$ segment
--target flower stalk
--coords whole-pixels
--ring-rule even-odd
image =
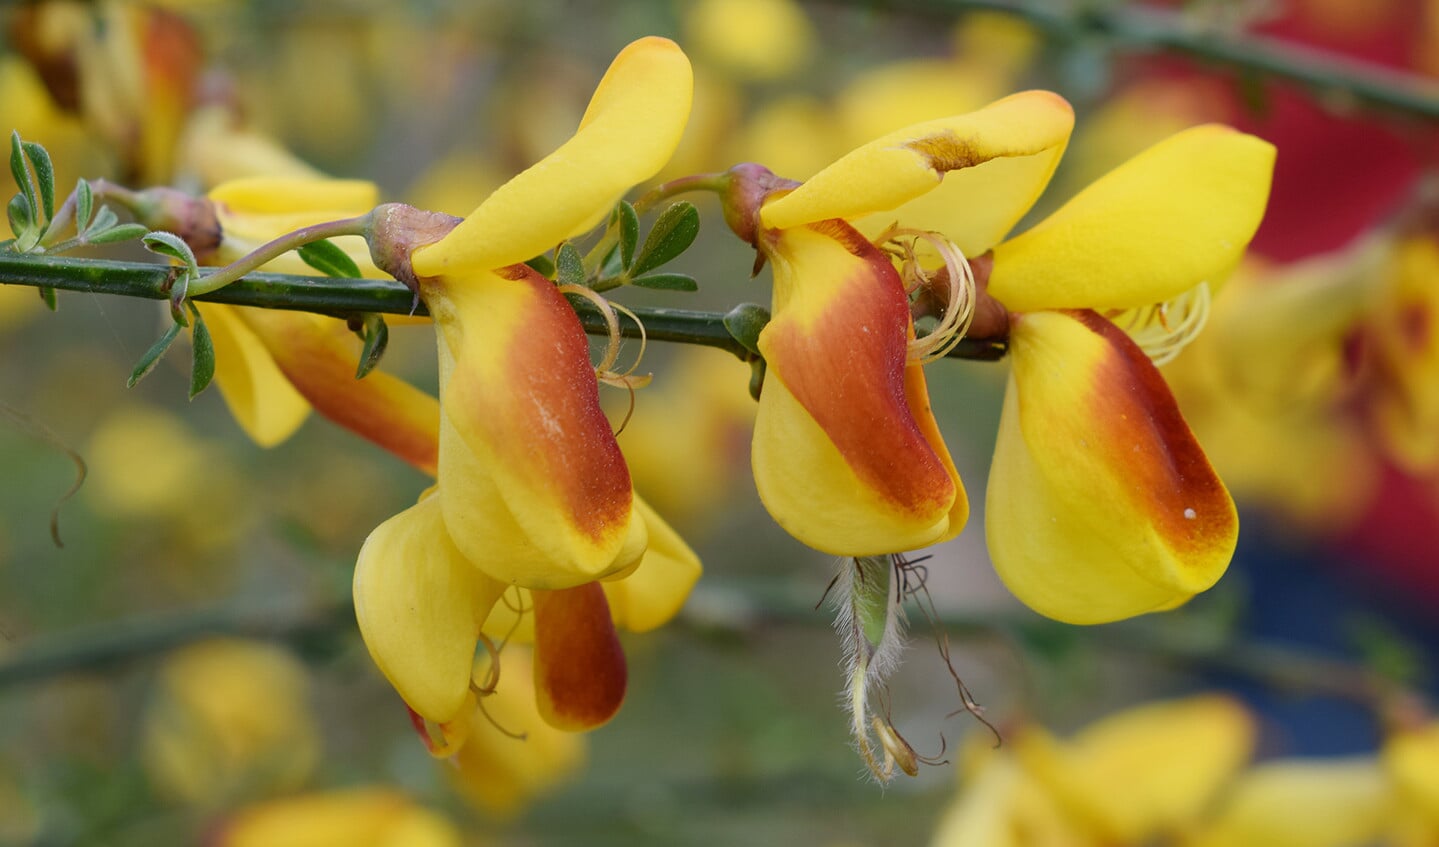
[[[215,274],[202,271],[200,280],[190,286],[190,295],[198,301],[344,316],[371,313],[411,315],[414,294],[402,283],[393,280],[347,279],[250,272],[218,288],[209,281]],[[159,300],[167,299],[174,269],[165,265],[44,255],[0,254],[0,284],[23,285]],[[693,344],[726,350],[742,360],[754,357],[724,326],[724,313],[666,308],[633,307],[649,340]],[[1004,339],[963,339],[947,357],[995,362],[1004,357],[1008,346]],[[581,305],[576,309],[586,333],[608,335],[609,325],[600,311]],[[638,339],[641,330],[629,321],[621,323],[621,334]],[[415,314],[426,314],[422,304]]]

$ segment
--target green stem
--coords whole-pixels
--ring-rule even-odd
[[[353,628],[353,610],[347,603],[325,608],[261,610],[223,607],[157,616],[147,615],[100,625],[89,626],[59,635],[45,637],[25,645],[0,664],[0,688],[74,672],[100,670],[168,651],[196,641],[223,635],[294,642],[309,640]]]
[[[1019,17],[1052,37],[1069,40],[1091,35],[1105,38],[1116,47],[1131,52],[1170,52],[1234,69],[1246,77],[1282,79],[1300,85],[1328,106],[1341,107],[1352,104],[1429,119],[1439,118],[1439,96],[1433,87],[1412,76],[1266,36],[1221,32],[1196,26],[1192,16],[1126,3],[1057,3],[1052,0],[889,0],[894,9],[949,16],[972,11],[994,12]]]
[[[666,182],[650,190],[635,201],[633,205],[637,213],[642,215],[656,204],[681,194],[696,191],[707,191],[719,193],[725,189],[727,174],[721,172],[686,176]]]
[[[262,308],[309,311],[343,318],[366,313],[427,315],[423,303],[412,311],[415,296],[406,286],[394,280],[344,279],[253,272],[218,289],[206,284],[210,277],[203,268],[200,284],[208,291],[196,300]],[[55,256],[0,253],[0,284],[12,284],[161,300],[168,299],[167,287],[173,276],[173,269],[163,265]],[[751,356],[726,330],[722,313],[663,308],[633,307],[645,326],[648,339],[721,348],[745,360]],[[1002,341],[964,339],[948,356],[952,358],[993,361],[1004,357],[1007,345]],[[598,335],[609,334],[604,317],[598,310],[582,306],[575,309],[586,332]],[[628,321],[621,321],[622,335],[639,338],[639,329]],[[198,290],[194,282],[189,291]]]
[[[190,284],[188,288],[188,297],[195,298],[216,291],[243,277],[282,255],[316,241],[333,237],[349,235],[365,235],[372,219],[367,214],[353,218],[319,223],[289,232],[259,247],[240,259]]]

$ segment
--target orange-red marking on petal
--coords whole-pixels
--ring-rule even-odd
[[[1111,466],[1126,468],[1134,482],[1130,493],[1176,554],[1199,552],[1214,547],[1215,539],[1232,537],[1236,530],[1234,513],[1228,493],[1190,430],[1160,372],[1130,338],[1113,323],[1089,309],[1064,312],[1104,339],[1118,355],[1105,357],[1094,372],[1093,415],[1097,425],[1110,429],[1111,436],[1096,447],[1108,452]]]
[[[537,590],[532,592],[535,618],[535,684],[540,715],[551,726],[570,731],[582,731],[602,725],[616,713],[623,701],[627,682],[627,669],[624,655],[612,622],[605,594],[598,583],[589,583],[574,588],[552,591]]]
[[[762,340],[770,367],[822,428],[857,475],[885,498],[917,513],[952,499],[956,488],[949,472],[918,425],[906,391],[907,344],[911,331],[909,305],[900,280],[889,259],[844,221],[829,220],[806,227],[834,240],[855,257],[854,273],[843,279],[806,279],[798,283],[821,292],[825,303],[818,313],[792,317],[778,309]]]

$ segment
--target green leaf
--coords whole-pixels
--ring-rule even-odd
[[[619,241],[621,264],[623,268],[628,269],[632,264],[638,240],[639,222],[638,215],[633,206],[626,201],[620,201],[616,209],[618,220],[620,240]]]
[[[659,267],[680,255],[694,242],[699,230],[699,215],[692,203],[681,201],[669,206],[654,224],[633,264],[629,269],[632,276],[638,276]]]
[[[33,227],[33,220],[30,214],[30,207],[25,198],[22,194],[15,194],[7,206],[7,213],[9,225],[18,242],[22,240],[29,234]],[[17,251],[24,252],[17,246]]]
[[[215,371],[215,352],[211,336],[200,312],[194,304],[190,303],[189,308],[193,316],[192,327],[192,358],[191,381],[189,397],[192,400],[207,388],[213,379]]]
[[[38,218],[39,209],[37,204],[33,186],[24,154],[22,142],[18,130],[12,130],[10,165],[13,178],[28,206],[29,220],[34,221]]]
[[[300,258],[311,267],[330,277],[347,278],[360,278],[362,274],[353,259],[334,243],[325,238],[302,246],[297,251]]]
[[[356,379],[363,379],[378,365],[387,347],[388,341],[388,326],[381,315],[373,313],[365,316],[362,336],[364,344],[356,371]]]
[[[186,242],[176,234],[163,231],[153,231],[147,233],[142,239],[142,243],[149,251],[178,260],[194,275],[198,275],[198,267],[194,254]]]
[[[76,200],[75,225],[77,234],[83,235],[88,228],[93,210],[93,191],[88,181],[82,178],[77,181],[75,192]]]
[[[740,303],[725,315],[722,322],[733,338],[753,354],[760,355],[758,344],[759,335],[771,318],[770,312],[760,305],[751,303]]]
[[[633,278],[630,283],[636,286],[653,289],[693,292],[698,290],[698,283],[694,278],[686,274],[670,273],[659,273]]]
[[[587,276],[580,253],[573,243],[566,241],[560,245],[556,255],[556,281],[561,285],[584,285]]]
[[[85,237],[85,242],[89,244],[100,244],[115,243],[140,238],[150,232],[144,225],[136,223],[127,223],[93,231]]]
[[[545,255],[541,255],[532,258],[524,263],[541,275],[552,279],[555,271],[554,263]]]
[[[50,156],[43,146],[35,142],[24,142],[23,147],[26,155],[33,167],[44,211],[44,218],[47,223],[54,217],[54,170]]]
[[[110,229],[118,224],[118,217],[114,211],[107,205],[102,205],[95,214],[88,231],[91,233],[98,233]],[[86,239],[95,244],[93,237]]]
[[[159,360],[174,342],[182,327],[180,323],[173,323],[163,336],[142,355],[127,382],[127,387],[131,388],[152,371]]]
[[[37,289],[42,300],[51,312],[57,311],[58,307],[56,292],[54,288],[50,286],[42,286]]]

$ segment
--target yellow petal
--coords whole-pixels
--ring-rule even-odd
[[[598,727],[613,717],[623,702],[627,683],[627,665],[611,617],[604,593],[597,582],[557,591],[534,591],[535,645],[534,675],[538,712],[545,722],[555,728],[576,732]]]
[[[1163,302],[1205,281],[1216,282],[1237,264],[1259,224],[1267,202],[1275,154],[1272,144],[1221,125],[1205,125],[1180,132],[1153,146],[1086,188],[1041,223],[996,247],[988,292],[1012,311],[1070,308],[1132,308]]]
[[[998,573],[1017,597],[1038,612],[1069,623],[1100,623],[1175,606],[1211,586],[1226,570],[1237,539],[1237,516],[1230,497],[1189,430],[1160,374],[1127,336],[1093,312],[1041,312],[1022,316],[1011,325],[1013,369],[1004,404],[987,497],[986,531],[988,547]]]
[[[1051,92],[1033,91],[1013,95],[969,114],[916,124],[888,134],[847,154],[787,195],[765,204],[760,215],[765,227],[783,229],[832,218],[851,219],[877,212],[890,212],[944,184],[947,192],[962,197],[964,211],[945,233],[968,255],[978,255],[1003,237],[1036,200],[1058,164],[1072,127],[1073,113],[1068,103]],[[906,226],[923,227],[929,225],[904,209],[903,216]]]
[[[435,244],[416,251],[412,257],[415,273],[424,277],[495,268],[524,261],[597,224],[626,190],[658,173],[678,144],[690,109],[693,82],[689,62],[677,45],[665,38],[648,37],[629,44],[616,58],[599,84],[575,136],[550,155],[495,191],[451,233]]]
[[[1111,715],[1087,728],[1066,743],[1035,727],[1016,738],[1016,752],[1028,771],[1048,788],[1068,813],[1090,826],[1103,843],[1142,844],[1160,834],[1173,831],[1196,820],[1222,786],[1243,766],[1251,753],[1255,729],[1253,719],[1239,703],[1223,696],[1201,696],[1176,701],[1148,704]]]
[[[634,503],[636,511],[645,520],[649,542],[636,570],[623,578],[602,583],[615,626],[632,632],[646,632],[665,624],[678,613],[701,574],[702,568],[698,557],[675,531],[643,500],[636,495]]]
[[[587,340],[571,307],[551,282],[522,266],[426,286],[425,295],[439,330],[443,419],[440,444],[440,481],[446,523],[455,542],[477,566],[496,579],[529,587],[557,589],[586,583],[633,565],[645,548],[644,522],[632,509],[632,488],[625,462],[601,407]]]
[[[1389,788],[1374,758],[1278,761],[1258,766],[1241,777],[1228,793],[1212,820],[1190,843],[1194,847],[1355,847],[1375,843],[1389,817]]]
[[[492,815],[509,816],[521,811],[527,803],[552,789],[576,771],[584,760],[586,744],[582,735],[553,728],[539,717],[533,678],[533,654],[528,648],[511,643],[504,648],[501,659],[501,673],[494,691],[483,699],[483,709],[471,709],[465,743],[451,760],[453,766],[445,769],[452,783],[466,799]],[[483,679],[489,668],[488,655],[477,661],[475,677]]]
[[[243,430],[260,446],[273,446],[287,439],[300,425],[309,413],[310,406],[291,384],[274,360],[263,342],[253,333],[239,314],[240,307],[209,303],[198,306],[211,336],[215,351],[215,383],[232,414]]]
[[[373,660],[408,704],[419,715],[438,724],[453,720],[458,714],[470,689],[471,668],[482,622],[504,588],[475,569],[450,540],[442,519],[439,496],[430,496],[380,525],[370,534],[360,552],[354,576],[354,599],[358,624]]]
[[[369,181],[340,179],[255,176],[231,180],[214,187],[207,195],[211,200],[226,205],[233,213],[257,215],[288,214],[311,212],[334,212],[336,217],[364,214],[379,203],[377,186]]]
[[[783,232],[768,251],[775,273],[774,317],[760,336],[759,347],[770,364],[755,423],[752,462],[758,492],[774,519],[796,538],[817,549],[838,555],[876,555],[912,549],[957,535],[967,517],[967,500],[932,417],[920,365],[907,361],[906,343],[913,333],[905,290],[889,260],[843,221],[830,221]]]
[[[1429,821],[1439,832],[1439,721],[1422,728],[1397,732],[1385,742],[1382,754],[1383,762],[1400,796],[1411,809]]]
[[[376,444],[431,476],[437,472],[440,410],[438,400],[402,380],[376,369],[362,380],[355,377],[355,369],[361,353],[361,343],[341,320],[305,313],[280,310],[235,309],[245,325],[267,348],[275,365],[300,395],[327,419]]]

